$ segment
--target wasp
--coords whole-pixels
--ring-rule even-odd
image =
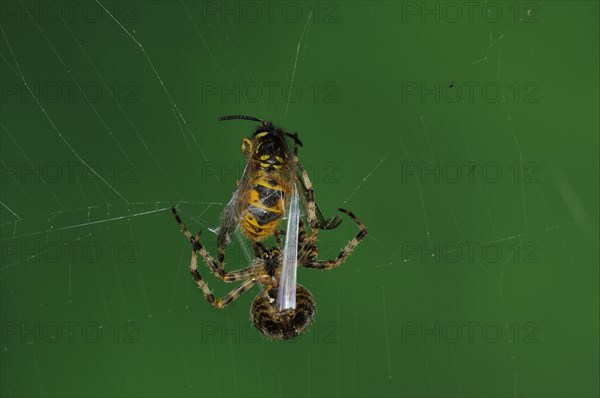
[[[232,120],[247,120],[259,123],[251,137],[242,139],[242,151],[247,160],[245,168],[236,190],[223,212],[219,226],[216,228],[219,266],[223,267],[225,247],[231,242],[231,235],[239,227],[243,234],[255,243],[279,233],[278,227],[285,213],[286,205],[293,186],[298,186],[311,229],[316,234],[317,229],[335,229],[341,222],[339,215],[326,221],[315,202],[312,184],[297,156],[298,147],[303,146],[296,133],[288,133],[272,124],[252,116],[241,115],[221,116],[219,121]],[[293,150],[285,139],[293,140]]]

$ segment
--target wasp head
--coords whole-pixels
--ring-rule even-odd
[[[244,139],[242,145],[242,150],[256,162],[259,164],[261,169],[271,170],[281,168],[287,156],[288,148],[283,133],[279,130],[273,128],[268,123],[258,129],[251,139]]]

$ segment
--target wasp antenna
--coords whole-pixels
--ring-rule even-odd
[[[262,120],[258,118],[252,116],[242,115],[231,115],[229,116],[223,116],[218,118],[219,121],[236,120],[247,120],[259,122],[264,124],[265,122]]]

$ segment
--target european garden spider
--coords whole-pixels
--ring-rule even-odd
[[[310,323],[314,315],[316,304],[312,294],[304,287],[297,283],[296,296],[296,308],[282,311],[278,311],[275,301],[277,297],[278,288],[283,258],[281,236],[286,232],[276,229],[275,236],[278,246],[268,249],[260,242],[253,241],[255,259],[249,267],[229,272],[224,271],[199,241],[200,231],[194,237],[189,231],[173,206],[172,211],[182,231],[192,246],[192,254],[190,268],[193,279],[202,290],[207,301],[215,308],[223,308],[239,297],[257,283],[264,288],[255,298],[251,307],[251,319],[256,328],[268,337],[280,340],[294,338],[303,332]],[[339,211],[348,215],[358,226],[359,232],[345,247],[335,260],[318,260],[317,237],[318,228],[312,228],[307,239],[304,223],[300,219],[298,242],[298,265],[324,270],[330,270],[342,264],[367,234],[367,230],[363,223],[351,212],[340,208]],[[216,299],[197,269],[197,257],[199,253],[213,274],[225,282],[243,281],[243,283],[220,299]]]

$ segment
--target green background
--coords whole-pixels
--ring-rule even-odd
[[[95,2],[54,3],[3,2],[0,70],[2,86],[1,137],[1,396],[557,396],[598,396],[598,1],[495,2],[482,14],[485,2],[474,2],[472,15],[465,3],[367,1],[228,4],[231,13],[213,14],[222,4],[184,1],[101,2],[117,21]],[[312,328],[293,342],[267,342],[249,324],[249,309],[258,287],[222,311],[212,309],[188,275],[190,249],[167,208],[176,203],[191,230],[204,229],[203,241],[214,252],[214,228],[242,170],[241,140],[255,128],[251,122],[217,123],[217,116],[245,113],[271,120],[299,134],[304,143],[299,156],[313,180],[318,203],[328,217],[341,205],[355,212],[369,228],[369,235],[344,265],[331,272],[299,269],[298,280],[314,294],[319,308]],[[357,231],[347,218],[338,229],[320,233],[321,258],[332,257]],[[227,269],[242,268],[247,262],[236,243],[228,251]],[[218,296],[231,288],[209,276],[204,265],[200,268]],[[286,86],[292,79],[299,90],[288,104]]]

